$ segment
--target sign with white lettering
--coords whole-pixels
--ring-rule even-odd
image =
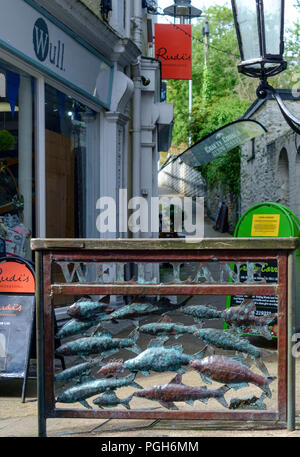
[[[218,157],[243,144],[250,140],[267,132],[267,131],[263,125],[256,121],[250,120],[238,120],[219,129],[212,133],[193,145],[177,157],[178,157],[189,166],[199,166],[212,161]]]
[[[66,27],[55,19],[45,10],[35,5],[29,0],[0,0],[1,9],[0,20],[0,47],[5,49],[53,77],[58,79],[68,86],[108,108],[110,105],[113,74],[113,65],[109,62],[97,51],[78,37]]]

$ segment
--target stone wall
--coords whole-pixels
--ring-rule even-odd
[[[258,121],[262,123],[269,132],[257,138],[254,141],[246,143],[242,148],[241,171],[241,210],[242,214],[250,207],[256,204],[269,201],[283,204],[287,206],[300,217],[300,143],[299,136],[292,132],[282,115],[275,100],[268,100],[259,107],[250,118]],[[296,117],[300,118],[300,99],[293,101],[283,101],[289,109]]]

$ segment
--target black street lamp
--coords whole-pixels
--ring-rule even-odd
[[[174,18],[179,17],[185,17],[189,19],[190,19],[202,16],[202,11],[191,5],[191,0],[174,0],[174,4],[164,9],[164,14],[174,17]]]
[[[296,133],[300,134],[300,121],[291,114],[274,88],[268,84],[267,79],[278,74],[287,68],[287,62],[283,59],[284,47],[284,0],[231,0],[241,58],[241,62],[238,66],[238,71],[248,76],[261,79],[257,92],[258,98],[265,99],[270,92],[274,97],[287,123]]]

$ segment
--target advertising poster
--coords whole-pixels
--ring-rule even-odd
[[[267,296],[255,295],[252,297],[256,307],[255,316],[264,316],[272,314],[277,313],[278,309],[278,296]],[[278,271],[277,260],[271,260],[262,265],[257,264],[255,269],[259,272],[259,276],[254,274],[254,278],[257,282],[262,280],[266,282],[266,284],[276,283],[278,279]],[[243,301],[246,297],[242,295],[236,295],[230,297],[230,306],[241,305]],[[247,265],[242,265],[240,268],[240,275],[239,273],[240,282],[245,282],[247,279]],[[277,323],[275,322],[270,328],[272,336],[275,337],[277,336]],[[246,333],[254,335],[260,334],[254,329],[246,329]],[[235,266],[235,272],[237,271]]]
[[[35,302],[34,288],[35,290],[34,276],[27,266],[17,262],[10,261],[0,263],[0,377],[11,378],[24,378],[29,354],[34,316]]]

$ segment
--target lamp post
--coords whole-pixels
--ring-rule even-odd
[[[187,18],[190,25],[193,18],[202,17],[202,11],[191,5],[191,0],[174,0],[174,4],[165,8],[164,10],[164,14],[169,16],[174,17],[174,21],[179,16],[181,24],[185,24]],[[192,106],[192,95],[193,91],[192,80],[189,80],[189,119],[191,122]],[[189,147],[192,143],[192,137],[190,132],[189,137]]]
[[[174,0],[174,4],[164,9],[164,14],[174,17],[174,20],[176,17],[189,18],[190,21],[193,18],[200,17],[202,13],[202,11],[191,5],[191,0]]]
[[[267,79],[280,73],[287,68],[287,62],[283,59],[284,47],[284,0],[231,0],[240,53],[241,57],[241,62],[238,66],[239,72],[248,76],[260,79],[260,83],[257,89],[257,97],[264,100],[270,92],[276,101],[284,118],[293,131],[300,134],[300,122],[286,107],[277,91],[268,83]]]

